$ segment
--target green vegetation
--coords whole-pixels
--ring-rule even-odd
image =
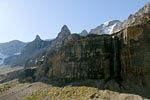
[[[51,89],[45,90],[41,90],[34,92],[30,95],[24,98],[23,100],[41,100],[46,97],[48,96],[48,98],[50,98],[52,100],[71,100],[69,99],[74,100],[85,100],[89,99],[98,98],[99,96],[98,90],[97,88],[82,86],[78,86],[80,87],[63,87],[65,88],[57,87],[52,87]]]
[[[3,83],[5,84],[0,84],[0,94],[1,94],[6,91],[10,89],[10,85],[9,87],[8,83]]]

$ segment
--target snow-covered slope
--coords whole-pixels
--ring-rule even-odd
[[[104,34],[112,34],[114,27],[119,23],[121,22],[118,20],[111,20],[113,21],[104,22],[106,23],[102,24],[94,29],[93,28],[90,32],[90,34],[95,34],[99,35]]]

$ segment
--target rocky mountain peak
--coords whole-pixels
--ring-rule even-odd
[[[61,33],[60,31],[57,37],[57,39],[63,39],[69,36],[71,33],[67,26],[68,25],[64,25],[61,29]]]
[[[39,35],[36,35],[35,41],[37,41],[41,40],[41,39]]]
[[[145,13],[150,13],[150,0],[147,4],[136,13],[135,16],[143,15]]]
[[[61,31],[65,30],[69,30],[67,26],[68,25],[64,25],[61,30]]]
[[[150,19],[149,15],[147,16],[145,15],[149,14],[150,14],[150,0],[146,5],[137,12],[135,14],[131,14],[128,18],[127,20],[123,21],[123,22],[118,24],[114,27],[113,32],[114,33],[121,31],[121,30],[130,26],[131,26],[143,23],[143,21],[144,23],[146,18],[146,22],[148,20],[150,20]]]
[[[87,36],[88,34],[87,30],[83,30],[80,34],[80,36]]]
[[[150,0],[145,6],[144,8],[145,12],[146,13],[150,13]]]

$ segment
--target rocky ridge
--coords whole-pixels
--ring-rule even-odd
[[[124,29],[125,28],[139,24],[141,24],[149,20],[150,20],[149,18],[150,10],[150,3],[149,1],[146,5],[133,15],[131,14],[128,18],[128,19],[120,23],[119,23],[114,27],[113,32],[114,33],[118,32]]]

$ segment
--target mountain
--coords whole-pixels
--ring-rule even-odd
[[[113,21],[104,22],[106,23],[102,24],[94,29],[90,29],[92,30],[88,33],[91,34],[95,34],[99,35],[106,34],[112,34],[113,28],[119,23],[121,22],[118,20],[111,20]]]
[[[64,44],[65,40],[67,39],[70,34],[71,36],[71,33],[67,26],[68,25],[64,25],[61,29],[60,33],[59,31],[57,38],[56,36],[56,44],[54,44],[58,47],[59,47]]]
[[[3,64],[4,59],[8,57],[13,55],[17,55],[22,51],[26,44],[26,43],[16,40],[15,40],[8,42],[4,43],[0,43],[0,64]]]
[[[61,100],[66,99],[66,97],[70,100],[70,96],[76,99],[76,97],[82,98],[78,95],[78,93],[85,97],[85,100],[89,99],[93,100],[97,99],[124,100],[126,99],[131,100],[146,100],[150,98],[150,34],[150,1],[145,6],[136,13],[129,16],[127,20],[121,22],[117,20],[107,22],[103,24],[92,30],[91,30],[90,34],[86,35],[88,32],[85,30],[79,34],[72,34],[68,27],[64,25],[56,38],[50,41],[44,41],[37,34],[36,39],[26,45],[20,55],[16,54],[7,58],[4,62],[13,66],[21,65],[26,67],[24,69],[15,72],[9,73],[7,77],[12,79],[17,77],[20,82],[37,82],[36,85],[40,82],[48,84],[51,84],[52,89],[45,87],[50,90],[44,91],[40,97],[41,91],[38,94],[37,91],[33,92],[28,98],[40,98],[45,96],[45,99],[51,98]],[[28,89],[29,89],[36,84],[31,85],[27,84]],[[97,88],[92,91],[89,89],[92,87]],[[87,94],[84,93],[87,89]],[[56,86],[58,88],[52,88]],[[89,94],[90,91],[93,94]],[[138,96],[133,95],[137,94]],[[120,95],[118,96],[118,92]],[[144,99],[140,98],[143,97]],[[39,85],[36,86],[39,87]],[[60,99],[57,98],[60,97]]]
[[[39,35],[37,35],[34,41],[30,42],[25,46],[20,55],[16,55],[6,58],[4,62],[6,65],[17,66],[17,65],[24,66],[27,64],[29,65],[36,64],[37,61],[41,59],[43,59],[39,57],[44,57],[45,54],[52,49],[54,49],[58,48],[63,45],[64,45],[65,41],[71,33],[67,26],[65,24],[61,29],[60,33],[59,31],[57,38],[56,36],[56,39],[50,40],[52,41],[42,40]]]
[[[24,70],[19,73],[19,77],[21,81],[28,81],[33,82],[35,81],[54,82],[54,87],[58,82],[60,87],[65,83],[71,82],[71,87],[75,85],[79,86],[77,83],[72,83],[81,80],[82,84],[81,85],[98,87],[102,90],[109,90],[117,92],[126,93],[137,94],[145,98],[150,98],[150,62],[150,9],[150,3],[148,3],[134,15],[130,15],[128,19],[122,22],[116,20],[107,22],[90,31],[90,33],[86,36],[81,36],[81,34],[72,34],[68,27],[64,25],[56,38],[51,41],[44,41],[37,35],[34,41],[27,44],[22,51],[20,55],[16,55],[6,58],[5,64],[15,65],[13,66],[20,65],[25,66]],[[88,33],[83,30],[82,35]],[[94,98],[95,94],[90,96],[91,99]],[[126,98],[132,99],[130,95]],[[90,84],[85,82],[90,81]],[[124,98],[124,95],[119,96]],[[136,98],[132,96],[135,100]],[[105,96],[102,98],[106,98]]]
[[[1,53],[0,54],[0,65],[3,64],[5,58],[9,57],[8,56]]]
[[[131,16],[125,21],[121,23],[117,20],[108,22],[101,25],[94,29],[85,37],[81,36],[78,34],[72,34],[66,25],[62,28],[56,39],[52,41],[49,45],[45,47],[47,49],[41,52],[37,52],[37,55],[41,55],[34,59],[27,60],[29,65],[26,65],[27,71],[26,69],[25,73],[29,71],[33,72],[31,76],[29,73],[25,79],[29,79],[33,81],[37,81],[41,79],[46,77],[50,80],[60,82],[60,83],[71,82],[75,80],[86,80],[90,79],[94,80],[101,79],[105,81],[102,87],[106,88],[106,89],[110,88],[112,90],[117,90],[113,87],[105,87],[105,84],[111,84],[110,80],[115,80],[119,91],[127,91],[127,93],[137,93],[144,96],[149,96],[148,93],[150,93],[150,66],[150,14],[148,10],[147,12],[147,8],[149,8],[149,2],[147,5],[135,14]],[[114,27],[121,25],[117,32],[113,34]],[[25,51],[30,53],[31,46]],[[36,64],[32,63],[32,66],[29,66],[31,61],[36,62]]]
[[[87,30],[83,30],[80,34],[80,36],[87,36],[88,34]]]
[[[24,66],[28,59],[35,55],[39,50],[47,46],[48,44],[49,46],[49,41],[43,41],[38,34],[35,39],[31,42],[30,42],[24,47],[20,53],[20,55],[14,55],[9,57],[5,59],[4,63],[7,64],[14,66],[17,65]]]
[[[26,43],[16,40],[15,40],[8,42],[4,43],[0,43],[0,53],[2,53],[2,54],[10,56],[16,54],[14,53],[19,53],[24,47],[26,44]]]

